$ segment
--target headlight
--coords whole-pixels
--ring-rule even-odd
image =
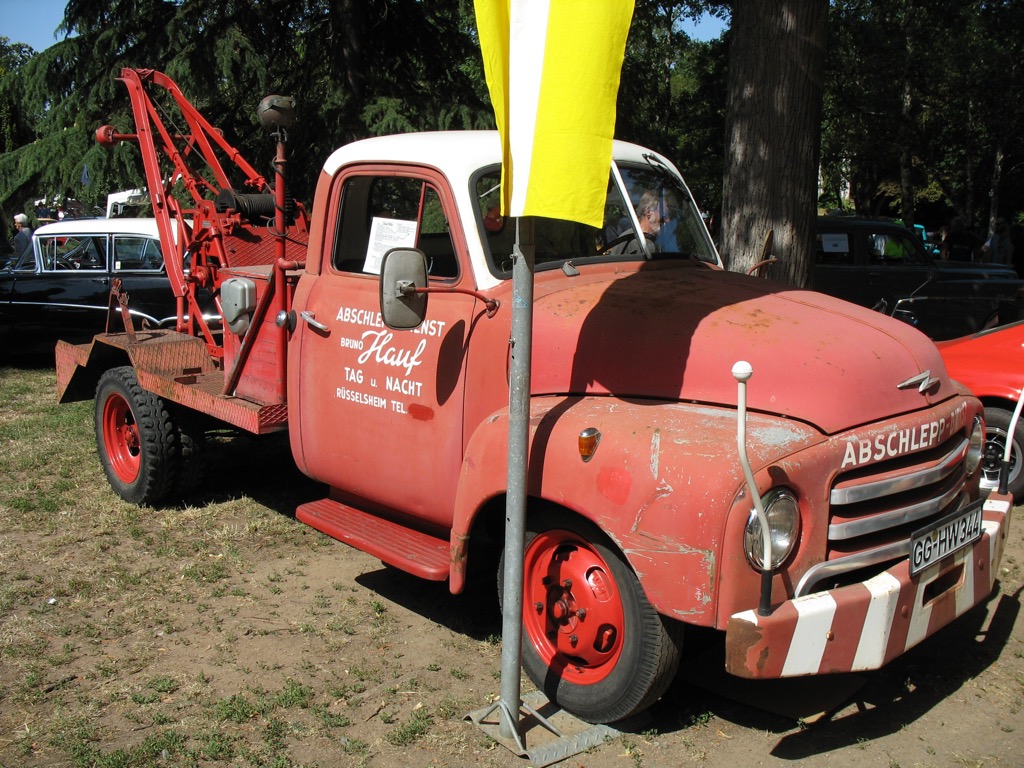
[[[773,570],[779,567],[788,557],[794,548],[799,537],[800,527],[799,509],[796,498],[791,491],[780,489],[772,489],[763,498],[763,504],[768,521],[771,541],[771,566]],[[752,509],[744,533],[744,549],[747,560],[759,572],[762,568],[764,547],[761,526],[755,510]]]
[[[969,443],[965,460],[965,468],[968,475],[972,475],[978,468],[980,464],[984,453],[985,439],[985,429],[981,417],[975,417],[970,436]]]

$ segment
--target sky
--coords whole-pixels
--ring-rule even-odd
[[[55,31],[62,21],[67,0],[0,0],[0,36],[5,36],[12,42],[19,42],[27,44],[37,51],[44,50],[56,42]],[[687,34],[702,40],[717,38],[724,27],[724,23],[712,17],[707,17],[696,25],[688,23],[683,26]]]
[[[0,36],[8,37],[10,42],[19,42],[27,44],[37,51],[42,51],[56,42],[55,31],[62,21],[67,0],[0,0]]]

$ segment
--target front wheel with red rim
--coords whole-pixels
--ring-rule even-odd
[[[137,504],[152,504],[165,497],[175,481],[178,457],[176,431],[166,404],[157,396],[141,388],[131,367],[124,366],[105,370],[98,383],[95,399],[95,429],[99,456],[108,480],[115,492],[125,500]]]
[[[552,701],[586,721],[597,723],[618,721],[638,712],[658,700],[673,679],[680,660],[681,625],[664,619],[651,607],[635,575],[622,556],[591,523],[567,513],[557,512],[531,518],[527,530],[524,562],[523,665],[531,679]]]
[[[982,465],[981,489],[992,490],[998,488],[1001,469],[1007,441],[1011,442],[1011,449],[1007,481],[1007,490],[1014,498],[1017,504],[1024,498],[1024,461],[1022,461],[1022,447],[1024,447],[1024,418],[1020,419],[1012,436],[1008,438],[1013,409],[996,407],[985,407],[986,437]]]

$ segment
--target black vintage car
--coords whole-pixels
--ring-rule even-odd
[[[155,219],[68,219],[43,226],[34,231],[32,248],[0,271],[0,352],[36,352],[52,349],[57,339],[83,343],[106,329],[111,283],[120,277],[136,328],[173,327],[176,319],[176,302],[162,262],[158,232]],[[124,330],[118,317],[110,330]]]
[[[890,221],[842,216],[821,216],[817,222],[817,248],[811,271],[811,288],[888,314],[910,323],[936,341],[954,338],[1024,318],[1024,280],[1019,279],[1012,267],[998,264],[935,260],[927,254],[920,239],[906,227]]]

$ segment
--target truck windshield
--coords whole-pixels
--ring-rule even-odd
[[[535,217],[536,269],[563,264],[566,260],[622,260],[687,258],[718,265],[718,258],[702,219],[687,190],[671,172],[656,165],[619,165],[618,170],[628,197],[627,202],[614,174],[610,174],[603,226],[597,228],[570,221]],[[507,277],[511,272],[511,254],[516,235],[515,220],[504,220],[500,213],[500,168],[493,168],[478,176],[475,186],[480,218],[479,224],[484,247],[496,275]]]

